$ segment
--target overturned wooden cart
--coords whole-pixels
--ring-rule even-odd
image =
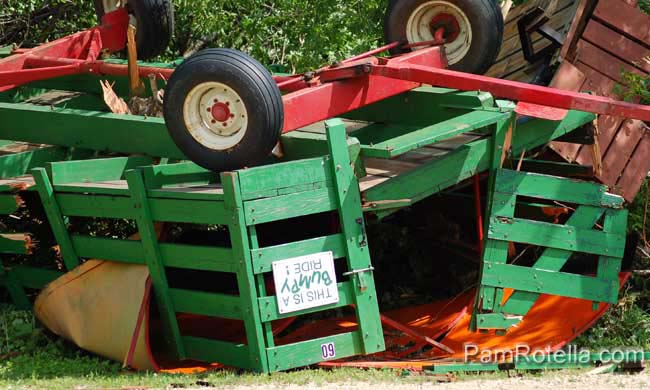
[[[58,255],[48,260],[32,255],[1,269],[0,280],[17,306],[31,307],[29,291],[44,289],[35,303],[38,317],[56,332],[90,350],[142,369],[174,367],[187,359],[265,372],[278,371],[354,356],[374,354],[386,350],[385,325],[434,348],[440,358],[458,353],[413,325],[400,323],[379,312],[369,237],[365,226],[485,173],[489,175],[486,205],[477,196],[478,232],[483,247],[480,279],[465,329],[504,338],[514,327],[545,326],[525,321],[543,294],[593,303],[594,311],[578,317],[592,321],[606,305],[617,302],[625,244],[627,214],[622,197],[609,194],[605,186],[574,178],[585,175],[584,168],[545,160],[539,150],[554,139],[581,140],[571,135],[589,132],[596,113],[650,120],[650,108],[577,93],[549,89],[446,70],[441,41],[421,43],[425,48],[390,58],[372,57],[382,51],[402,46],[401,41],[305,75],[271,75],[243,53],[220,49],[201,53],[181,64],[142,65],[137,73],[144,79],[151,77],[165,90],[165,118],[107,113],[99,79],[109,79],[118,95],[129,95],[128,64],[118,60],[99,60],[101,50],[118,51],[126,46],[126,11],[119,9],[105,15],[102,26],[35,49],[9,53],[0,63],[0,139],[6,139],[0,151],[2,214],[28,213],[24,231],[7,231],[0,239],[0,253],[29,255],[46,241],[34,236],[46,220]],[[307,317],[340,308],[353,311],[354,318],[347,330],[312,331],[305,340],[292,338]],[[597,257],[595,274],[562,271],[575,252]],[[533,264],[526,266],[511,261],[513,242],[542,248]],[[241,84],[220,74],[218,64],[232,61],[249,67]],[[209,239],[197,242],[173,233],[179,229],[204,231]],[[558,217],[529,210],[559,207],[567,210]],[[439,325],[448,331],[459,324],[457,315],[453,323]],[[99,270],[118,265],[108,277]],[[105,227],[101,235],[87,225]],[[226,64],[230,76],[237,66]]]

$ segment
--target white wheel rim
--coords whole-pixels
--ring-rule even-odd
[[[467,55],[471,46],[472,38],[472,33],[471,24],[465,13],[457,6],[449,2],[441,0],[433,0],[420,5],[411,15],[408,20],[406,30],[406,37],[409,43],[415,43],[434,40],[434,32],[432,31],[431,24],[435,17],[441,14],[447,14],[453,16],[458,24],[459,28],[459,33],[457,38],[445,45],[446,56],[449,64],[452,65],[458,62]]]
[[[108,13],[116,10],[124,6],[126,2],[125,0],[102,0],[103,10],[104,8],[104,13]]]
[[[217,82],[207,82],[198,85],[192,89],[185,99],[183,107],[184,122],[188,131],[197,142],[209,149],[222,151],[231,149],[240,143],[246,134],[248,123],[248,113],[245,105],[239,94],[227,85]]]

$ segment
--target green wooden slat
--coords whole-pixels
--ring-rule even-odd
[[[178,359],[185,360],[185,353],[173,303],[169,291],[169,287],[156,232],[153,219],[153,213],[146,195],[146,190],[141,172],[134,170],[129,170],[125,175],[132,193],[131,198],[132,206],[141,240],[145,262],[149,271],[160,316],[166,345]]]
[[[346,249],[343,234],[337,234],[328,236],[268,247],[251,250],[254,272],[258,274],[272,272],[272,263],[276,261],[303,256],[310,254],[332,251],[335,259],[346,256]]]
[[[67,184],[63,185],[55,185],[54,188],[57,195],[61,193],[71,193],[82,194],[91,193],[95,195],[120,196],[127,196],[130,192],[127,187],[123,187],[101,186],[98,183],[95,187],[90,187],[86,185],[74,185]]]
[[[328,343],[334,343],[336,352],[336,359],[339,359],[364,353],[360,332],[356,331],[327,337],[286,345],[276,347],[268,349],[269,363],[271,371],[281,371],[296,367],[305,366],[321,362],[323,361],[322,356],[321,345]]]
[[[91,111],[55,108],[23,104],[0,103],[0,139],[82,148],[102,151],[109,150],[116,152],[135,154],[145,154],[153,156],[168,157],[182,160],[186,158],[170,137],[162,118],[158,118],[127,115],[120,115]]]
[[[330,187],[316,190],[303,192],[287,195],[261,199],[245,202],[244,206],[247,225],[256,225],[269,222],[335,210],[337,207],[335,200],[335,190]]]
[[[22,201],[18,195],[12,194],[0,194],[0,214],[11,214],[17,211],[22,205]]]
[[[37,190],[54,236],[60,248],[61,255],[64,263],[69,272],[80,264],[79,259],[74,250],[61,207],[55,194],[52,185],[44,168],[38,168],[31,171],[35,181]]]
[[[603,185],[570,179],[531,173],[525,173],[508,170],[500,170],[496,191],[504,193],[515,193],[520,196],[524,196],[543,199],[548,199],[562,202],[614,208],[621,208],[624,201],[622,197],[613,195],[607,193],[607,187]]]
[[[231,319],[242,319],[242,315],[240,300],[238,296],[210,293],[204,292],[170,288],[169,292],[176,312]]]
[[[326,121],[329,151],[332,158],[331,165],[336,191],[334,195],[346,248],[348,269],[353,273],[350,277],[354,288],[355,309],[360,331],[363,336],[361,342],[365,355],[385,350],[385,346],[371,261],[369,251],[364,218],[359,190],[359,185],[350,162],[345,140],[347,136],[345,126],[340,119]]]
[[[362,151],[366,157],[393,158],[419,148],[454,137],[460,134],[483,128],[505,118],[509,117],[509,113],[481,111],[472,111],[472,112],[435,124],[405,134],[373,145],[362,145]]]
[[[249,349],[247,345],[241,344],[235,344],[222,341],[185,336],[182,339],[188,357],[195,360],[209,362],[213,363],[217,362],[226,365],[246,369],[256,369],[256,365],[249,359]]]
[[[349,282],[338,283],[339,298],[339,302],[334,304],[327,305],[301,311],[284,314],[280,314],[278,310],[277,297],[273,296],[262,297],[258,299],[261,312],[262,320],[266,322],[297,316],[329,310],[350,305],[355,303],[354,290],[354,286]]]
[[[329,157],[320,157],[306,160],[301,160],[242,170],[239,173],[239,180],[241,187],[243,200],[245,201],[257,198],[261,194],[265,194],[269,191],[285,188],[289,188],[310,184],[324,182],[331,183],[331,174],[325,168],[328,164]]]
[[[190,183],[217,182],[219,178],[215,172],[209,171],[191,162],[183,162],[175,164],[151,166],[143,169],[144,176],[147,189],[159,189],[169,185],[177,185],[180,183]]]
[[[64,184],[77,183],[87,183],[107,181],[113,181],[122,179],[125,171],[131,169],[141,166],[152,164],[154,160],[150,157],[136,157],[122,157],[99,159],[76,161],[56,162],[48,164],[46,168],[51,178],[52,182],[55,186]]]
[[[492,216],[496,208],[501,207],[504,216],[514,216],[515,205],[510,198],[501,199],[500,205],[496,202],[498,194],[494,191],[498,171],[502,165],[502,160],[504,153],[503,146],[508,133],[513,129],[514,124],[514,116],[506,120],[501,121],[492,127],[492,136],[490,139],[488,171],[489,177],[487,195],[487,203],[485,215]],[[491,311],[500,306],[502,299],[503,290],[494,288],[480,284],[478,291],[474,313],[480,312],[479,307],[483,310],[487,310]],[[483,262],[481,265],[480,273],[482,281],[482,275],[485,271],[485,260],[503,263],[507,262],[508,250],[508,243],[491,240],[485,240],[485,243],[482,255]],[[484,218],[484,231],[488,231],[489,227],[489,218]],[[476,315],[473,315],[470,327],[475,330],[475,323]]]
[[[476,321],[478,329],[499,329],[497,330],[507,329],[518,324],[523,319],[520,317],[516,317],[506,316],[501,313],[490,313],[488,314],[479,314]]]
[[[482,280],[483,285],[502,288],[506,287],[528,292],[539,293],[589,300],[599,302],[616,303],[618,299],[619,286],[618,279],[614,282],[606,281],[593,277],[543,270],[507,264],[494,263],[486,262]]]
[[[231,172],[221,174],[221,179],[225,192],[225,207],[233,216],[228,226],[233,250],[234,259],[239,262],[240,266],[237,273],[237,280],[244,318],[248,348],[248,360],[255,370],[262,372],[269,372],[264,331],[259,309],[257,287],[257,281],[254,275],[251,254],[252,245],[249,239],[249,231],[247,227],[243,201],[237,172]]]
[[[21,254],[25,255],[30,253],[30,249],[27,244],[28,244],[30,237],[27,233],[19,233],[15,234],[0,234],[0,253],[11,254]]]
[[[69,154],[67,149],[58,147],[45,147],[29,151],[4,155],[0,157],[0,177],[9,178],[21,176],[25,175],[28,171],[34,168],[41,167],[48,162],[62,160],[66,158]],[[82,153],[77,152],[75,157],[82,157]]]
[[[215,224],[224,225],[229,223],[232,219],[231,213],[226,210],[223,202],[164,199],[149,199],[152,216],[155,221],[166,222],[191,223],[200,224]]]
[[[11,269],[9,273],[14,276],[21,286],[25,288],[36,289],[42,289],[48,284],[61,277],[65,273],[58,271],[50,270],[39,268],[24,266],[18,266]]]
[[[148,190],[147,194],[149,198],[166,199],[191,200],[208,201],[214,201],[218,202],[223,201],[224,195],[222,190],[212,190],[212,185],[210,185],[211,189],[210,191],[203,191],[203,188],[191,187],[184,188],[183,190],[175,190],[171,188],[167,189]]]
[[[326,135],[302,131],[295,131],[284,134],[281,138],[282,146],[284,155],[284,159],[292,160],[307,159],[324,156],[328,154],[328,149]],[[361,150],[360,142],[357,138],[351,137],[347,140],[351,161],[357,161]]]
[[[235,272],[238,266],[234,262],[231,248],[208,247],[165,243],[159,243],[163,264],[167,267],[219,272]],[[76,252],[81,257],[136,264],[144,264],[144,251],[140,241],[109,239],[111,238],[100,238],[78,235],[71,235],[72,242]]]
[[[165,199],[149,199],[153,220],[161,222],[171,222],[205,224],[227,224],[231,219],[231,215],[225,210],[223,202]],[[129,199],[125,197],[87,194],[60,194],[54,195],[59,204],[63,215],[70,216],[123,219],[134,219],[134,212]]]
[[[55,198],[59,205],[62,214],[68,216],[107,218],[113,218],[117,219],[134,217],[134,211],[129,198],[88,194],[88,195],[56,193]]]
[[[378,102],[343,115],[346,118],[372,122],[426,125],[446,120],[458,115],[460,110],[456,107],[461,107],[465,110],[494,107],[494,99],[489,93],[472,91],[464,92],[435,87],[423,87]],[[451,105],[455,108],[445,108]]]
[[[504,219],[497,217],[491,218],[488,234],[489,239],[522,243],[571,251],[622,258],[624,251],[626,238],[624,234],[608,233],[591,229],[581,229],[576,227],[522,219]]]
[[[12,302],[15,307],[20,310],[31,310],[31,304],[27,296],[23,287],[20,283],[16,276],[14,272],[7,273],[4,268],[4,267],[0,262],[0,286],[4,286],[10,296]]]
[[[257,290],[257,295],[258,299],[268,297],[268,291],[267,293],[265,274],[255,274],[254,278]],[[275,346],[275,338],[272,323],[267,321],[268,322],[263,322],[263,332],[267,349]],[[250,242],[251,256],[252,258],[252,251],[259,248],[259,242],[257,230],[255,226],[248,227]],[[262,303],[258,301],[258,305],[260,308],[260,316],[262,321],[264,321],[263,314],[261,311],[262,307]]]

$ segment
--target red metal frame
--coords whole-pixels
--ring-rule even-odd
[[[441,40],[437,37],[435,41],[422,43],[414,46],[433,45],[410,53],[390,58],[378,58],[373,56],[402,44],[395,42],[330,66],[302,75],[275,77],[278,86],[284,93],[285,122],[283,132],[289,132],[319,121],[340,115],[378,101],[416,88],[424,84],[468,91],[477,90],[491,92],[494,96],[520,102],[518,113],[559,120],[571,109],[613,116],[650,121],[650,107],[618,101],[609,98],[555,89],[448,70]],[[18,50],[11,56],[0,60],[0,93],[30,82],[83,73],[101,75],[128,76],[127,65],[110,64],[99,60],[102,51],[115,52],[125,49],[128,18],[127,10],[121,9],[104,16],[99,26],[32,49]],[[139,67],[140,76],[146,77],[151,74],[168,79],[175,70],[165,68]]]

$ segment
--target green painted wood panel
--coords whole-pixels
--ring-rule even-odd
[[[334,343],[337,359],[363,354],[363,348],[360,341],[361,337],[360,332],[351,332],[302,342],[275,347],[268,350],[270,368],[274,371],[280,371],[289,369],[295,367],[306,366],[323,361],[321,346],[328,343]]]
[[[0,103],[0,139],[82,148],[102,151],[109,150],[116,152],[174,158],[179,159],[186,159],[171,139],[162,118],[150,118],[128,115],[120,115],[91,111],[55,108],[22,104]]]
[[[245,369],[255,369],[257,365],[250,361],[249,354],[249,349],[247,345],[243,344],[235,344],[222,341],[185,336],[183,336],[183,343],[188,356],[200,361],[211,362],[217,362],[229,366],[237,367]]]
[[[559,202],[574,203],[585,205],[599,206],[613,208],[621,208],[624,202],[622,197],[607,193],[607,187],[603,185],[582,181],[539,174],[518,172],[510,170],[500,170],[496,191],[504,193],[515,193],[521,196],[554,200]]]
[[[488,232],[488,239],[524,243],[544,247],[561,249],[569,251],[616,257],[621,258],[624,252],[626,239],[625,234],[604,232],[591,229],[583,229],[572,226],[562,225],[530,220],[493,217],[490,221],[490,226]]]
[[[206,271],[235,273],[238,266],[233,259],[233,254],[231,248],[225,248],[159,243],[163,264],[167,267],[171,267],[183,269],[190,269]],[[80,257],[136,264],[144,264],[144,252],[140,241],[101,238],[79,235],[72,235],[71,239],[76,252]]]
[[[132,157],[121,157],[60,162],[54,162],[47,165],[46,168],[53,184],[58,185],[74,183],[88,183],[106,181],[113,181],[122,179],[125,171],[129,169],[152,164],[154,160],[150,157],[140,156],[134,156]]]
[[[298,187],[311,184],[324,182],[331,184],[332,180],[330,171],[327,169],[329,156],[311,159],[294,161],[290,162],[274,164],[269,166],[257,167],[239,171],[239,178],[243,200],[246,201],[257,198],[272,191],[285,188],[292,192],[291,187]]]
[[[485,268],[482,280],[483,285],[502,288],[508,287],[518,290],[536,293],[542,292],[548,294],[615,304],[618,300],[619,285],[618,278],[614,281],[604,281],[594,277],[543,270],[520,266],[486,262]]]
[[[336,194],[334,188],[329,187],[321,189],[296,193],[287,195],[261,199],[250,201],[244,203],[245,215],[247,225],[256,225],[269,222],[325,212],[335,210],[337,207],[335,199]]]
[[[243,319],[243,314],[241,308],[241,301],[239,297],[229,295],[170,288],[169,293],[176,312],[222,318],[239,320]]]
[[[362,145],[362,152],[366,157],[393,158],[424,146],[445,140],[464,133],[483,128],[487,126],[509,117],[509,113],[482,111],[473,111],[466,114],[415,130],[399,136],[371,145]]]

